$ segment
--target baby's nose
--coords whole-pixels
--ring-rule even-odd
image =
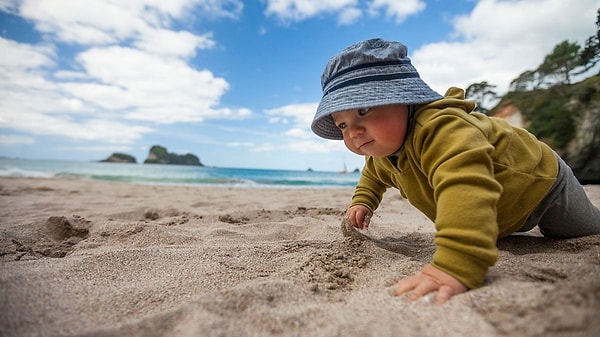
[[[361,125],[357,124],[350,127],[349,133],[352,138],[355,138],[363,134],[365,130],[365,128]]]

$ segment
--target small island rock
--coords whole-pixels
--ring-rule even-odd
[[[173,153],[169,153],[165,147],[157,145],[154,145],[150,150],[149,154],[147,158],[144,162],[144,164],[160,164],[183,165],[204,166],[200,161],[198,157],[190,153],[184,155],[180,155]]]
[[[136,159],[132,156],[127,154],[121,153],[113,153],[112,155],[107,158],[103,160],[100,160],[100,162],[119,163],[137,163]]]

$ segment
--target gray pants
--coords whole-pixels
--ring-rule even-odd
[[[559,166],[559,170],[557,180],[547,195],[532,213],[518,232],[524,232],[533,229],[537,224],[542,234],[547,237],[558,238],[569,238],[578,237],[596,234],[600,234],[600,211],[589,200],[584,190],[568,165],[557,155]]]

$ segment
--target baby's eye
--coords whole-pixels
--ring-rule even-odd
[[[337,126],[339,129],[343,129],[347,127],[347,124],[344,122],[337,124]]]
[[[368,114],[368,113],[370,109],[371,108],[361,108],[363,109],[358,109],[358,114],[359,116],[363,116],[367,114]]]

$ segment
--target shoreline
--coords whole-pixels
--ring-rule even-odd
[[[499,240],[499,262],[489,271],[485,286],[457,296],[441,307],[430,304],[428,297],[411,305],[392,295],[396,279],[417,271],[432,258],[434,225],[394,191],[388,192],[363,239],[343,237],[340,227],[341,219],[352,194],[352,188],[235,188],[150,185],[77,179],[0,177],[0,308],[0,330],[7,336],[222,336],[336,336],[340,335],[405,336],[562,336],[588,337],[600,330],[600,235],[566,240],[545,239],[535,231]],[[600,205],[600,185],[585,185],[585,189],[595,205]]]
[[[231,187],[300,188],[308,187],[317,188],[353,187],[360,176],[356,173],[341,174],[338,172],[325,172],[310,170],[291,170],[235,168],[202,167],[181,165],[131,164],[123,164],[88,162],[72,162],[29,160],[0,160],[0,177],[64,179],[77,178],[98,181],[118,181],[154,185],[197,186]]]

